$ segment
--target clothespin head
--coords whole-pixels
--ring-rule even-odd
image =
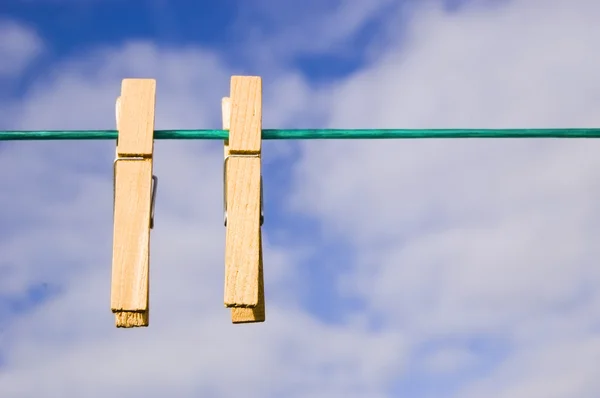
[[[154,204],[158,178],[152,175],[153,165],[153,151],[154,117],[156,82],[152,79],[125,79],[122,83],[121,95],[117,100],[116,109],[118,136],[116,154],[114,165],[114,223],[111,301],[111,310],[116,316],[116,327],[132,327],[149,326],[149,254],[150,230],[153,225]]]
[[[263,266],[262,243],[261,234],[259,230],[259,251],[258,298],[258,302],[256,306],[247,308],[239,307],[231,307],[231,315],[232,323],[236,324],[243,323],[251,323],[264,322],[266,318],[265,309],[264,286]],[[225,96],[222,100],[222,112],[223,130],[230,130],[231,108],[231,99]],[[224,152],[225,162],[230,155],[229,148],[229,140],[224,140]],[[225,190],[224,195],[224,208],[225,226],[227,226],[227,215],[226,208],[227,196]],[[262,184],[261,187],[261,221],[260,219],[261,226],[263,221],[262,206]],[[224,187],[227,183],[226,174],[224,174]]]
[[[261,241],[260,237],[262,200],[261,167],[262,115],[262,83],[260,77],[248,76],[233,76],[231,80],[230,105],[230,126],[228,148],[224,162],[224,198],[226,233],[225,266],[225,294],[224,301],[226,307],[253,308],[259,306],[259,277],[261,249]]]

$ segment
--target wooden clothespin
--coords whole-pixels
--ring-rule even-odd
[[[250,323],[265,322],[265,316],[264,284],[263,269],[262,242],[262,235],[259,227],[259,239],[258,243],[259,253],[258,276],[258,304],[254,307],[245,308],[243,307],[231,307],[231,315],[232,323]],[[222,100],[222,112],[223,130],[230,130],[231,108],[231,101],[229,97],[224,97]],[[226,162],[230,155],[229,144],[229,140],[224,140],[224,156]]]
[[[230,104],[230,118],[223,114],[225,124],[229,120],[229,140],[226,144],[224,166],[224,197],[226,236],[225,249],[225,294],[224,301],[226,307],[252,310],[252,314],[248,311],[243,311],[244,317],[237,317],[241,312],[233,311],[232,316],[234,322],[251,322],[264,320],[264,299],[261,306],[261,251],[262,198],[261,155],[262,125],[262,83],[260,77],[248,76],[232,76],[231,81]],[[229,102],[225,99],[224,106]]]
[[[122,83],[121,95],[117,100],[117,124],[118,134],[114,172],[114,229],[111,297],[111,308],[116,317],[116,327],[140,327],[149,325],[149,254],[150,230],[153,226],[155,195],[158,181],[153,175],[153,146],[156,81],[152,79],[124,79]]]

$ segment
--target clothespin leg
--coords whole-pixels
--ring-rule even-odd
[[[114,165],[114,227],[111,295],[111,310],[115,315],[117,327],[134,327],[149,326],[149,255],[150,233],[156,185],[156,180],[153,176],[153,144],[155,93],[156,84],[154,79],[124,79],[122,85],[122,90],[116,106],[118,136],[117,145],[117,154]]]
[[[260,254],[259,259],[259,297],[257,306],[253,308],[231,308],[231,315],[232,323],[236,324],[243,323],[253,323],[264,322],[266,319],[264,291],[263,258],[262,251],[262,234],[259,233]]]
[[[262,243],[261,233],[259,230],[259,258],[258,281],[258,304],[254,307],[247,308],[237,307],[231,308],[231,315],[232,323],[251,323],[264,322],[266,318],[265,313],[264,285],[263,266]],[[226,97],[222,99],[222,108],[223,130],[230,130],[231,104],[230,98]],[[229,140],[224,140],[224,156],[226,160],[229,155]]]

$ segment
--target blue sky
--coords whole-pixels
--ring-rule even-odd
[[[263,148],[265,207],[264,245],[267,323],[231,326],[229,312],[223,308],[222,143],[156,141],[155,172],[160,178],[155,228],[152,232],[151,323],[148,329],[117,330],[109,307],[112,224],[112,164],[115,142],[0,142],[0,395],[4,397],[104,397],[118,393],[132,397],[342,397],[563,398],[600,396],[597,372],[600,349],[599,232],[599,143],[587,140],[354,141],[266,142]],[[115,129],[114,103],[123,77],[157,78],[156,128],[221,128],[220,104],[233,74],[262,75],[264,128],[600,127],[600,57],[597,50],[599,3],[593,0],[335,1],[237,1],[7,0],[0,7],[0,129]]]

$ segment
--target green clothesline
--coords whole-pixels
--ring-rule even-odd
[[[600,138],[600,128],[563,128],[561,129],[284,129],[266,129],[262,131],[262,138],[266,140],[279,139],[414,139],[441,138]],[[73,130],[71,131],[0,131],[0,141],[21,140],[90,140],[117,139],[117,130]],[[154,139],[204,139],[223,140],[228,138],[228,130],[155,130]]]

